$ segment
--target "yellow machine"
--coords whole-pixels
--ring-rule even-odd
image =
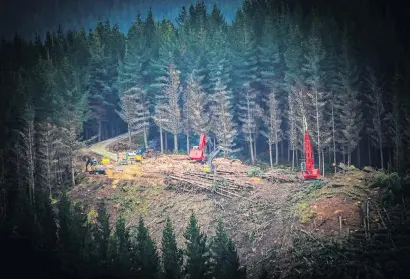
[[[220,146],[221,147],[219,147],[211,153],[206,163],[202,168],[203,171],[209,173],[213,173],[215,169],[215,168],[212,162],[214,158],[218,155],[218,153],[222,151],[232,153],[237,152],[241,150],[241,148],[234,150]]]
[[[101,174],[105,175],[106,173],[106,167],[102,165],[99,165],[97,160],[94,158],[87,160],[86,169],[90,174]],[[90,165],[91,169],[92,170],[88,171],[88,165]]]
[[[108,157],[103,157],[101,160],[101,165],[106,165],[110,164],[110,158]]]

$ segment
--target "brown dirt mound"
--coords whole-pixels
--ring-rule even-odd
[[[302,214],[300,214],[301,222],[308,230],[327,235],[337,235],[341,233],[347,232],[348,229],[353,230],[358,229],[361,223],[360,214],[360,203],[346,196],[339,195],[339,196],[326,197],[310,202],[307,207],[302,204],[298,207],[302,209]]]

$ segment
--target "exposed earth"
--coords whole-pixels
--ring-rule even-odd
[[[358,229],[361,223],[361,205],[369,197],[369,191],[366,186],[372,174],[354,168],[344,173],[333,174],[319,181],[306,183],[299,178],[299,174],[285,167],[269,168],[248,166],[237,160],[217,157],[214,161],[217,171],[216,175],[203,172],[199,163],[190,160],[187,155],[166,155],[160,154],[131,165],[117,165],[115,151],[120,151],[118,145],[127,148],[127,134],[93,145],[88,150],[83,150],[78,163],[79,175],[77,179],[80,183],[69,192],[72,199],[83,203],[88,213],[92,212],[99,200],[105,200],[113,222],[122,211],[127,220],[127,226],[133,228],[141,214],[150,230],[151,236],[160,244],[165,221],[168,216],[172,219],[179,245],[185,247],[183,233],[187,225],[191,210],[195,213],[203,232],[210,236],[214,235],[217,219],[221,217],[236,246],[242,263],[247,265],[249,278],[255,278],[259,264],[274,251],[284,254],[291,243],[292,232],[297,230],[329,237],[341,237],[350,231]],[[93,175],[85,174],[85,163],[81,159],[85,155],[93,155],[99,159],[103,156],[107,156],[112,160],[105,175]]]

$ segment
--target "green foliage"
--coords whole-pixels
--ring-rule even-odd
[[[143,219],[140,216],[137,228],[136,244],[135,249],[136,257],[136,261],[138,268],[136,272],[137,277],[142,278],[158,278],[160,270],[159,263],[159,258],[157,253],[155,244],[149,235],[148,229],[145,226]]]
[[[391,173],[387,173],[379,171],[375,174],[373,182],[369,186],[370,189],[379,188],[381,198],[383,203],[387,204],[391,204],[400,200],[401,200],[401,195],[403,190],[401,178],[399,176],[396,172]]]
[[[95,235],[95,244],[97,248],[98,253],[100,257],[100,265],[104,268],[108,267],[108,255],[110,238],[111,228],[110,230],[109,216],[106,209],[104,202],[101,202],[98,204],[96,221],[94,225]]]
[[[188,277],[193,279],[210,278],[210,258],[209,247],[207,243],[207,239],[206,235],[200,232],[200,228],[196,219],[193,212],[190,217],[188,226],[185,231],[184,235],[186,242],[186,249],[185,253],[186,257],[185,271]]]
[[[265,172],[259,167],[252,167],[252,169],[248,171],[247,175],[249,176],[247,177],[256,177],[260,176]]]
[[[166,223],[166,225],[163,231],[162,242],[162,257],[163,273],[163,278],[170,279],[174,279],[181,278],[182,274],[183,258],[183,251],[178,248],[177,245],[174,230],[173,232],[172,222],[168,216]]]
[[[245,273],[243,270],[239,270],[240,265],[238,256],[235,248],[231,240],[228,236],[225,230],[221,219],[218,219],[218,224],[216,230],[216,235],[213,239],[211,248],[213,260],[214,261],[213,268],[213,274],[214,278],[226,279],[231,278],[245,278]]]

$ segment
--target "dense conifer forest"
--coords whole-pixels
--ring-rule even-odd
[[[16,34],[12,40],[1,40],[0,45],[0,222],[3,242],[2,251],[9,260],[5,266],[16,279],[20,273],[58,278],[182,278],[245,278],[247,269],[241,266],[233,243],[223,229],[223,219],[219,222],[215,238],[202,234],[193,214],[185,232],[187,244],[184,249],[177,247],[171,219],[166,222],[162,244],[152,242],[142,217],[137,228],[128,228],[120,216],[114,228],[109,227],[109,218],[102,203],[96,216],[87,216],[79,206],[69,201],[64,191],[77,183],[74,165],[79,150],[92,142],[101,141],[127,132],[143,131],[145,142],[153,138],[160,138],[161,151],[184,152],[197,143],[200,132],[204,132],[220,146],[243,149],[241,156],[252,164],[263,161],[271,165],[286,164],[298,170],[303,154],[303,118],[308,123],[317,164],[324,175],[333,171],[332,162],[374,167],[403,174],[409,166],[410,113],[408,53],[387,10],[383,13],[369,1],[357,1],[349,7],[342,6],[334,13],[325,8],[307,8],[297,4],[284,5],[277,1],[245,1],[229,25],[216,5],[209,11],[201,1],[181,9],[175,25],[170,19],[155,20],[151,10],[144,16],[138,13],[127,33],[122,33],[117,23],[102,19],[93,30],[80,29],[47,33],[43,41],[38,35],[35,40],[28,41]],[[332,268],[329,262],[313,273],[318,278]],[[352,251],[349,255],[338,260],[347,262],[360,257]],[[404,255],[396,264],[405,272]],[[25,263],[17,269],[12,268],[13,262]],[[408,242],[400,238],[403,247],[409,247]],[[400,225],[409,224],[400,217]],[[383,270],[387,272],[395,269],[391,266]],[[400,233],[409,229],[404,226]],[[396,254],[405,255],[407,250]]]

